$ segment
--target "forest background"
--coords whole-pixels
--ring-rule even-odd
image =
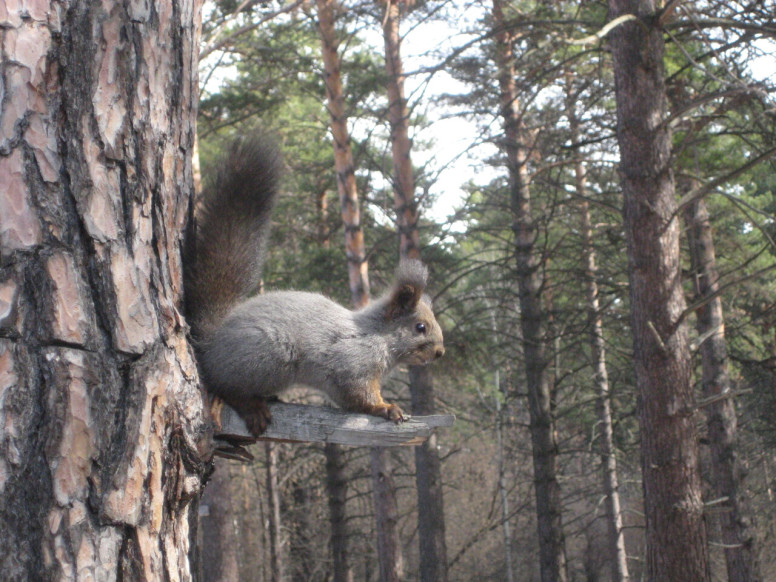
[[[626,20],[604,30],[617,2],[413,2],[240,2],[232,0],[205,4],[200,72],[199,149],[204,182],[223,147],[235,136],[268,131],[277,136],[287,168],[263,286],[321,291],[347,305],[353,302],[353,259],[376,291],[385,289],[404,247],[396,233],[406,229],[393,192],[400,184],[390,82],[405,81],[408,130],[420,255],[429,267],[437,316],[445,331],[447,355],[432,368],[435,410],[456,414],[456,426],[440,431],[435,442],[444,506],[436,565],[424,564],[422,512],[416,492],[416,457],[411,450],[390,449],[375,470],[375,453],[359,448],[332,451],[316,445],[272,445],[251,465],[219,461],[200,511],[204,580],[608,580],[645,579],[650,567],[649,505],[671,507],[642,477],[645,448],[667,446],[655,434],[693,441],[676,445],[699,455],[682,479],[702,495],[700,544],[709,580],[776,580],[774,486],[776,431],[775,179],[773,69],[776,6],[769,2],[668,2],[657,7],[655,27],[665,47],[659,59],[674,193],[670,219],[681,230],[674,258],[686,303],[677,320],[688,326],[692,379],[689,395],[666,378],[668,398],[685,399],[686,432],[674,432],[649,420],[634,364],[635,334],[666,340],[654,327],[634,329],[631,312],[635,230],[623,219],[623,181],[631,175],[620,155],[625,127],[624,82],[616,78],[618,44],[638,35],[638,24]],[[333,125],[345,115],[364,243],[361,257],[343,243],[355,227],[343,223]],[[322,58],[328,32],[340,62],[343,111],[333,112],[329,65]],[[389,399],[413,410],[408,371],[398,371],[384,389]],[[392,21],[399,28],[404,71],[386,68],[387,30]],[[394,491],[386,528],[375,489],[381,478]],[[326,30],[322,13],[329,9],[334,29]],[[385,554],[385,536],[395,536],[395,546]]]

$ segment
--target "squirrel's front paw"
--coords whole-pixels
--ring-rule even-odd
[[[381,417],[394,422],[398,424],[404,421],[408,418],[398,405],[387,403],[381,400],[378,404],[368,403],[363,403],[357,406],[351,406],[346,409],[352,412],[368,414],[374,416]]]
[[[405,417],[403,412],[401,408],[397,405],[393,404],[386,404],[386,409],[384,415],[384,417],[398,424],[405,421]]]

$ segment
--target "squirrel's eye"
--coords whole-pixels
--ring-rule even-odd
[[[425,334],[426,332],[426,326],[424,323],[420,322],[416,324],[416,330],[418,333]]]

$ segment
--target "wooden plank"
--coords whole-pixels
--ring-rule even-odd
[[[454,415],[415,416],[400,424],[369,415],[350,413],[334,408],[276,402],[269,405],[273,421],[259,440],[268,440],[290,442],[319,442],[358,446],[377,446],[381,447],[418,445],[424,442],[437,427],[451,426],[455,419]],[[215,436],[232,443],[239,442],[247,444],[254,441],[243,421],[236,412],[224,405],[220,412],[221,429],[217,431]]]

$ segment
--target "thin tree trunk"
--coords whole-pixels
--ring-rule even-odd
[[[622,23],[611,34],[617,105],[617,132],[621,158],[620,170],[624,199],[624,220],[628,246],[632,325],[634,344],[634,367],[640,399],[641,447],[646,526],[648,580],[665,582],[709,579],[709,562],[701,492],[695,406],[687,324],[680,319],[686,307],[682,286],[679,239],[679,225],[671,160],[671,132],[666,120],[666,100],[663,59],[664,42],[653,0],[609,0],[611,18],[634,13],[640,20]]]
[[[0,451],[0,570],[4,580],[117,579],[132,580],[191,580],[189,518],[209,456],[209,435],[194,361],[181,316],[182,270],[180,249],[192,190],[192,155],[197,91],[196,54],[199,38],[199,2],[173,1],[149,4],[32,2],[4,4],[2,87],[0,114]]]
[[[400,1],[388,0],[385,4],[386,13],[383,20],[383,34],[387,75],[386,88],[389,106],[388,114],[393,163],[393,186],[400,239],[400,252],[402,257],[420,259],[420,241],[418,227],[419,214],[415,193],[414,175],[411,160],[411,142],[409,136],[409,111],[404,91],[404,75],[400,49],[400,20],[401,16]]]
[[[259,469],[256,463],[231,464],[233,482],[230,489],[235,490],[232,494],[232,514],[238,520],[235,529],[239,537],[237,543],[239,555],[238,559],[239,567],[239,580],[249,580],[257,582],[262,582],[266,579],[264,567],[268,561],[265,557],[266,551],[263,515],[264,496],[257,475]]]
[[[327,100],[327,106],[330,116],[330,125],[334,143],[335,168],[343,221],[345,226],[345,244],[352,301],[356,308],[364,306],[369,300],[368,264],[366,258],[364,239],[361,222],[355,170],[350,142],[351,143],[341,77],[341,64],[335,27],[335,13],[340,8],[336,0],[317,0],[319,23]]]
[[[510,514],[509,507],[508,487],[506,475],[506,464],[504,440],[505,409],[502,405],[501,396],[504,392],[501,386],[501,379],[498,360],[494,357],[493,363],[494,379],[493,399],[495,404],[496,420],[498,479],[498,487],[501,506],[502,531],[504,542],[504,547],[506,578],[506,582],[514,582],[514,563],[512,548],[513,539],[509,519]],[[495,306],[490,307],[490,302],[488,302],[491,321],[491,329],[494,335],[498,335],[499,331],[497,326]]]
[[[378,447],[373,447],[370,452],[374,502],[376,518],[376,526],[378,541],[378,549],[380,582],[399,582],[403,576],[403,559],[400,545],[398,529],[398,506],[396,498],[396,488],[393,476],[393,470],[389,455],[389,449]]]
[[[611,410],[611,404],[602,321],[599,304],[596,277],[597,269],[595,255],[592,244],[592,231],[588,203],[581,198],[580,205],[584,251],[587,299],[592,355],[595,371],[594,382],[597,394],[596,405],[598,416],[598,436],[602,467],[602,476],[605,498],[610,557],[613,581],[624,582],[629,581],[629,575],[619,495],[619,489]],[[576,179],[580,180],[579,172]]]
[[[326,483],[330,516],[331,532],[331,546],[333,558],[333,581],[338,582],[353,582],[353,573],[349,565],[348,552],[348,540],[346,506],[347,490],[347,477],[345,471],[346,466],[343,451],[339,445],[327,443],[325,447],[326,467],[327,478]]]
[[[287,562],[291,571],[289,577],[293,580],[315,580],[321,566],[314,550],[314,540],[318,523],[316,517],[313,489],[317,489],[316,484],[307,482],[296,482],[293,489],[293,508],[294,516],[289,535]]]
[[[436,434],[432,434],[426,442],[415,447],[416,482],[418,501],[419,549],[420,555],[420,576],[423,581],[440,581],[447,580],[447,564],[445,534],[445,520],[443,499],[441,462],[439,458]],[[429,367],[411,366],[410,374],[411,403],[413,414],[422,415],[435,415],[432,371]]]
[[[696,311],[696,327],[700,338],[704,338],[700,346],[702,373],[702,394],[710,403],[704,409],[707,416],[708,438],[711,453],[712,487],[714,499],[722,502],[716,508],[724,510],[717,514],[721,529],[729,582],[755,582],[762,580],[759,570],[754,533],[745,514],[742,482],[743,476],[737,453],[737,420],[730,380],[722,303],[719,296],[714,296],[719,287],[713,236],[705,201],[700,199],[686,208],[685,215],[689,237],[692,271],[694,276],[695,300],[705,302]]]
[[[235,517],[236,517],[232,503],[232,493],[229,486],[231,480],[226,460],[218,459],[216,463],[216,469],[209,480],[201,499],[201,507],[206,508],[206,514],[199,519],[203,542],[201,551],[203,582],[240,582],[239,552],[248,550],[241,543],[241,538],[236,530]]]
[[[595,370],[594,383],[596,388],[599,435],[599,446],[602,464],[603,487],[606,500],[606,511],[613,582],[628,582],[629,575],[619,495],[619,490],[611,411],[611,403],[602,320],[598,298],[597,271],[596,256],[593,244],[593,233],[589,208],[585,166],[579,159],[574,165],[575,175],[575,186],[581,223],[588,318],[591,339],[592,359]],[[567,95],[566,108],[570,126],[572,147],[579,145],[580,125],[576,113],[572,87],[573,75],[569,70],[566,75],[566,87]],[[576,152],[577,157],[580,158],[580,152]]]
[[[280,582],[284,581],[285,561],[282,545],[281,524],[280,496],[277,472],[277,452],[275,443],[265,442],[266,460],[266,485],[269,504],[269,510],[268,515],[269,519],[270,555],[270,581],[275,582]]]
[[[265,496],[257,495],[257,510],[260,527],[260,546],[261,550],[257,557],[261,568],[261,582],[272,581],[271,566],[271,543],[268,530],[269,514],[273,509],[269,506],[269,495]],[[261,485],[261,476],[258,466],[255,470],[256,491],[260,491]],[[264,476],[266,482],[266,473]]]
[[[720,528],[725,554],[729,582],[761,581],[757,556],[755,534],[746,511],[742,485],[743,473],[737,454],[737,420],[730,378],[721,298],[715,296],[719,289],[715,250],[711,225],[705,200],[701,198],[687,206],[683,213],[687,229],[694,289],[693,301],[701,304],[696,311],[696,328],[701,341],[702,396],[711,403],[706,406],[707,434],[711,455],[710,463],[714,478],[711,487],[717,510],[716,514]],[[688,193],[698,186],[697,179],[681,175],[677,180],[681,195]],[[669,105],[677,109],[686,105],[679,97],[683,93],[676,92]]]
[[[512,547],[512,537],[509,519],[509,511],[508,490],[506,476],[506,461],[504,452],[504,412],[500,398],[501,391],[499,370],[495,369],[495,385],[494,398],[496,405],[496,418],[498,465],[498,486],[501,503],[502,523],[502,530],[504,541],[504,545],[506,576],[506,582],[514,582],[514,571]]]
[[[503,0],[493,0],[493,8],[501,107],[505,131],[504,148],[506,152],[514,225],[516,258],[523,348],[529,404],[530,428],[532,443],[541,577],[544,582],[567,581],[565,544],[562,522],[562,503],[558,478],[558,445],[556,439],[554,408],[548,372],[546,337],[546,316],[542,307],[542,262],[535,247],[536,231],[531,212],[531,204],[527,170],[528,150],[526,144],[527,135],[521,119],[515,75],[513,45],[515,38],[506,26]]]
[[[353,157],[341,73],[341,61],[338,51],[339,42],[335,28],[336,14],[340,7],[336,0],[317,0],[318,16],[327,100],[334,151],[336,177],[345,237],[345,246],[352,303],[356,309],[367,305],[370,300],[368,270]],[[348,538],[346,508],[347,482],[345,458],[341,446],[334,444],[327,444],[324,449],[326,460],[327,478],[326,483],[330,509],[331,545],[333,560],[333,578],[335,582],[352,582],[353,573],[348,560]],[[377,503],[376,513],[385,505]],[[376,482],[373,488],[378,489]]]
[[[316,204],[318,216],[318,243],[321,247],[326,249],[330,248],[330,231],[327,223],[329,210],[328,205],[328,189],[322,188],[317,197]]]
[[[401,12],[399,2],[389,0],[385,5],[386,12],[383,25],[387,78],[386,86],[389,103],[388,117],[391,130],[392,157],[394,167],[393,182],[397,220],[400,236],[400,257],[405,258],[420,258],[420,239],[418,225],[419,218],[411,156],[411,142],[409,136],[409,112],[404,92],[404,76],[401,57],[399,28]],[[436,436],[432,435],[430,439],[415,448],[420,556],[420,578],[425,582],[445,582],[448,578],[441,466],[436,444]],[[428,367],[410,366],[410,380],[412,414],[430,415],[435,413],[432,370]]]

